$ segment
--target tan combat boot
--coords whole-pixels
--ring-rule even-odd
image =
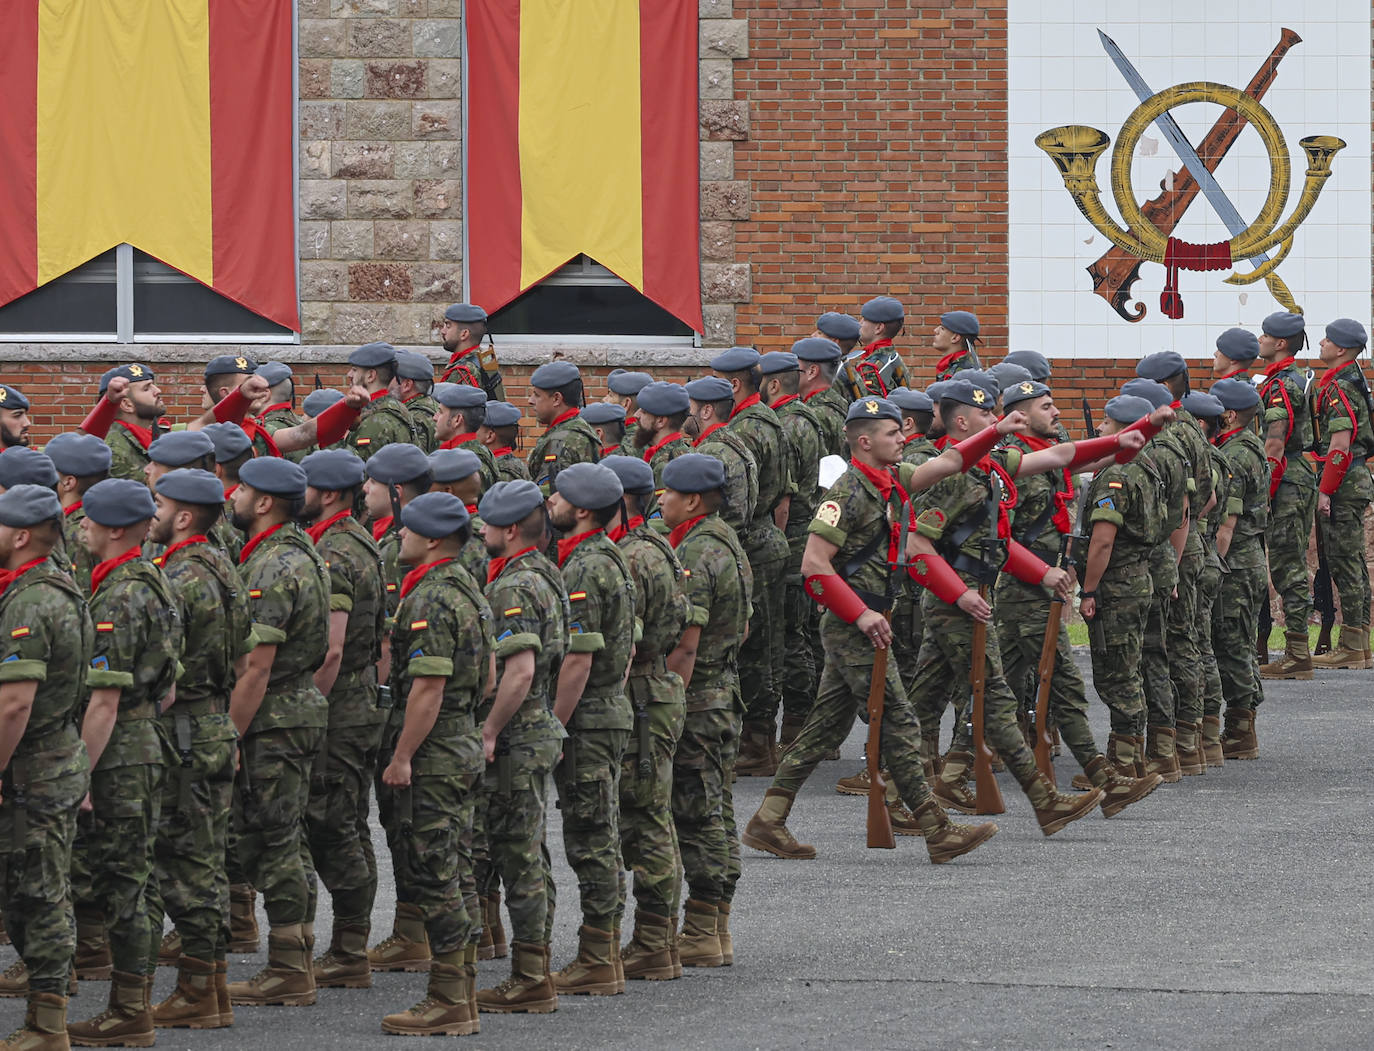
[[[114,968],[106,931],[104,913],[99,909],[77,908],[75,912],[76,934],[75,966],[78,978],[82,980],[101,981],[109,979]]]
[[[73,1046],[95,1047],[120,1046],[147,1047],[154,1045],[156,1037],[152,1015],[147,1002],[145,976],[113,970],[107,1009],[85,1022],[67,1023],[67,1035]]]
[[[1312,680],[1314,665],[1309,649],[1308,633],[1304,632],[1286,632],[1286,644],[1284,653],[1274,662],[1263,664],[1260,668],[1260,675],[1266,679],[1285,680]]]
[[[777,788],[770,788],[766,791],[760,808],[750,820],[741,837],[741,842],[755,849],[770,853],[782,858],[798,860],[814,859],[816,855],[815,847],[809,844],[798,842],[787,828],[786,823],[794,798],[793,793]]]
[[[1259,749],[1255,727],[1256,710],[1228,708],[1225,713],[1226,730],[1221,740],[1222,753],[1225,759],[1250,760],[1259,759]]]
[[[559,995],[592,995],[605,996],[616,995],[620,992],[615,970],[612,946],[614,932],[583,925],[579,932],[579,950],[577,955],[567,966],[551,975],[554,986]]]
[[[1176,752],[1176,732],[1172,727],[1150,726],[1148,730],[1145,769],[1145,775],[1160,774],[1165,783],[1175,783],[1182,779]]]
[[[931,786],[936,799],[947,809],[952,809],[965,814],[975,814],[977,809],[976,795],[968,788],[968,780],[973,770],[974,757],[969,752],[951,751],[946,755],[943,767],[936,780]]]
[[[17,960],[0,975],[0,997],[7,998],[23,998],[29,996],[28,974],[23,959]]]
[[[1176,732],[1176,756],[1181,776],[1193,776],[1206,775],[1206,765],[1201,746],[1201,728],[1199,723],[1191,722],[1178,722]]]
[[[159,948],[157,960],[157,966],[178,966],[182,953],[182,944],[179,932],[174,928],[164,935]]]
[[[1046,837],[1052,836],[1070,823],[1084,816],[1101,802],[1102,791],[1096,787],[1089,791],[1079,794],[1059,793],[1039,770],[1034,770],[1028,781],[1021,786],[1033,806],[1042,832]]]
[[[1329,653],[1312,656],[1311,661],[1314,666],[1326,669],[1363,669],[1372,667],[1368,654],[1369,646],[1369,627],[1341,625],[1338,644]]]
[[[256,912],[256,892],[249,884],[232,884],[230,888],[229,933],[228,951],[238,953],[256,953],[260,947],[260,934]]]
[[[915,810],[915,816],[922,828],[930,860],[934,864],[942,864],[971,851],[996,834],[998,826],[991,822],[971,826],[952,822],[936,798],[929,798]]]
[[[482,899],[483,925],[478,946],[478,960],[487,960],[498,958],[503,959],[507,957],[509,952],[506,935],[501,918],[501,895],[499,891]]]
[[[4,923],[3,915],[0,913],[0,945],[7,945],[11,943],[11,939]]]
[[[614,924],[612,932],[611,949],[612,962],[617,986],[617,993],[624,993],[627,987],[621,947],[621,924],[618,918]]]
[[[229,1024],[221,1021],[218,1000],[215,963],[183,956],[179,959],[177,984],[171,995],[153,1009],[153,1022],[156,1027],[171,1028],[210,1029],[224,1027]]]
[[[247,1006],[280,1005],[285,1006],[307,1006],[316,1003],[316,989],[310,952],[307,947],[302,924],[289,924],[269,929],[267,965],[248,981],[228,983],[228,993],[231,1004]]]
[[[344,923],[334,920],[331,944],[328,951],[313,961],[312,967],[316,988],[354,988],[363,989],[372,987],[372,967],[368,956],[367,943],[370,927],[367,923]]]
[[[1224,759],[1221,742],[1222,728],[1222,721],[1219,715],[1204,716],[1201,724],[1202,744],[1202,750],[1207,765],[1209,769],[1219,768],[1224,765]]]
[[[67,999],[59,994],[34,992],[29,994],[24,1026],[10,1035],[0,1046],[3,1051],[68,1051],[70,1044],[66,1027],[66,1011]]]
[[[621,959],[625,978],[631,980],[673,980],[675,976],[671,948],[675,933],[673,919],[640,910],[636,910],[634,931],[631,940],[622,948]]]
[[[1115,774],[1127,780],[1134,780],[1134,756],[1131,738],[1111,732],[1108,738],[1107,748],[1104,758]],[[1071,788],[1076,791],[1087,791],[1096,787],[1089,773],[1085,771],[1074,775],[1071,781]]]
[[[740,752],[735,767],[736,774],[740,777],[772,777],[777,771],[777,746],[773,738],[774,730],[772,723],[745,722],[742,727]]]
[[[430,950],[422,911],[413,905],[398,902],[396,906],[393,934],[367,952],[372,970],[417,972],[427,970],[430,962]]]
[[[227,968],[227,961],[223,959],[217,959],[215,963],[215,987],[221,1027],[228,1027],[234,1025],[234,1014],[228,991]]]
[[[728,923],[731,910],[731,903],[723,900],[718,904],[717,921],[717,936],[721,944],[722,966],[732,966],[734,962],[733,942]]]
[[[381,1023],[383,1031],[392,1034],[421,1036],[438,1035],[458,1036],[477,1034],[480,1030],[480,1022],[471,1004],[475,979],[471,966],[463,963],[464,950],[435,955],[429,970],[427,994],[421,1001],[404,1011],[385,1016]]]
[[[859,796],[867,796],[871,780],[866,766],[853,775],[838,779],[836,785],[836,791],[840,794]]]
[[[718,931],[719,902],[702,901],[697,899],[688,899],[685,904],[683,926],[677,941],[683,966],[710,968],[724,966],[724,959]]]
[[[1093,786],[1101,791],[1101,807],[1104,817],[1113,817],[1128,806],[1143,799],[1162,783],[1162,776],[1155,774],[1139,779],[1118,774],[1104,755],[1099,754],[1088,763],[1085,771]]]
[[[549,947],[516,941],[512,945],[512,964],[510,976],[493,988],[478,990],[476,996],[479,1011],[494,1013],[552,1013],[558,1009],[557,993],[548,972]]]

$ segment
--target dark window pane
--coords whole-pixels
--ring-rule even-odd
[[[498,338],[503,334],[553,335],[692,336],[692,329],[626,284],[559,284],[546,282],[532,288],[491,316],[491,328]]]
[[[258,315],[144,253],[134,250],[134,337],[168,334],[218,334],[233,335],[292,334],[290,330]]]
[[[40,333],[106,334],[114,336],[117,328],[116,267],[115,253],[113,249],[0,308],[0,334]]]

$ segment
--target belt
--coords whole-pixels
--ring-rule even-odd
[[[666,657],[660,656],[646,660],[632,662],[629,673],[633,676],[663,675],[667,673],[666,663]]]
[[[189,700],[178,698],[170,711],[164,714],[184,713],[193,717],[225,714],[228,709],[228,697],[211,696]]]
[[[25,735],[17,745],[13,757],[17,759],[50,750],[64,743],[76,743],[79,739],[75,724],[68,721],[57,728],[38,735]]]

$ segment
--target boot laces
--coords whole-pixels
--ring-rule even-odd
[[[4,978],[16,981],[24,977],[26,970],[26,966],[22,959],[18,960],[3,972]]]

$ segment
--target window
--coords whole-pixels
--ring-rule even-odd
[[[293,331],[270,321],[125,243],[0,308],[0,340],[76,340],[92,342],[296,342]]]

